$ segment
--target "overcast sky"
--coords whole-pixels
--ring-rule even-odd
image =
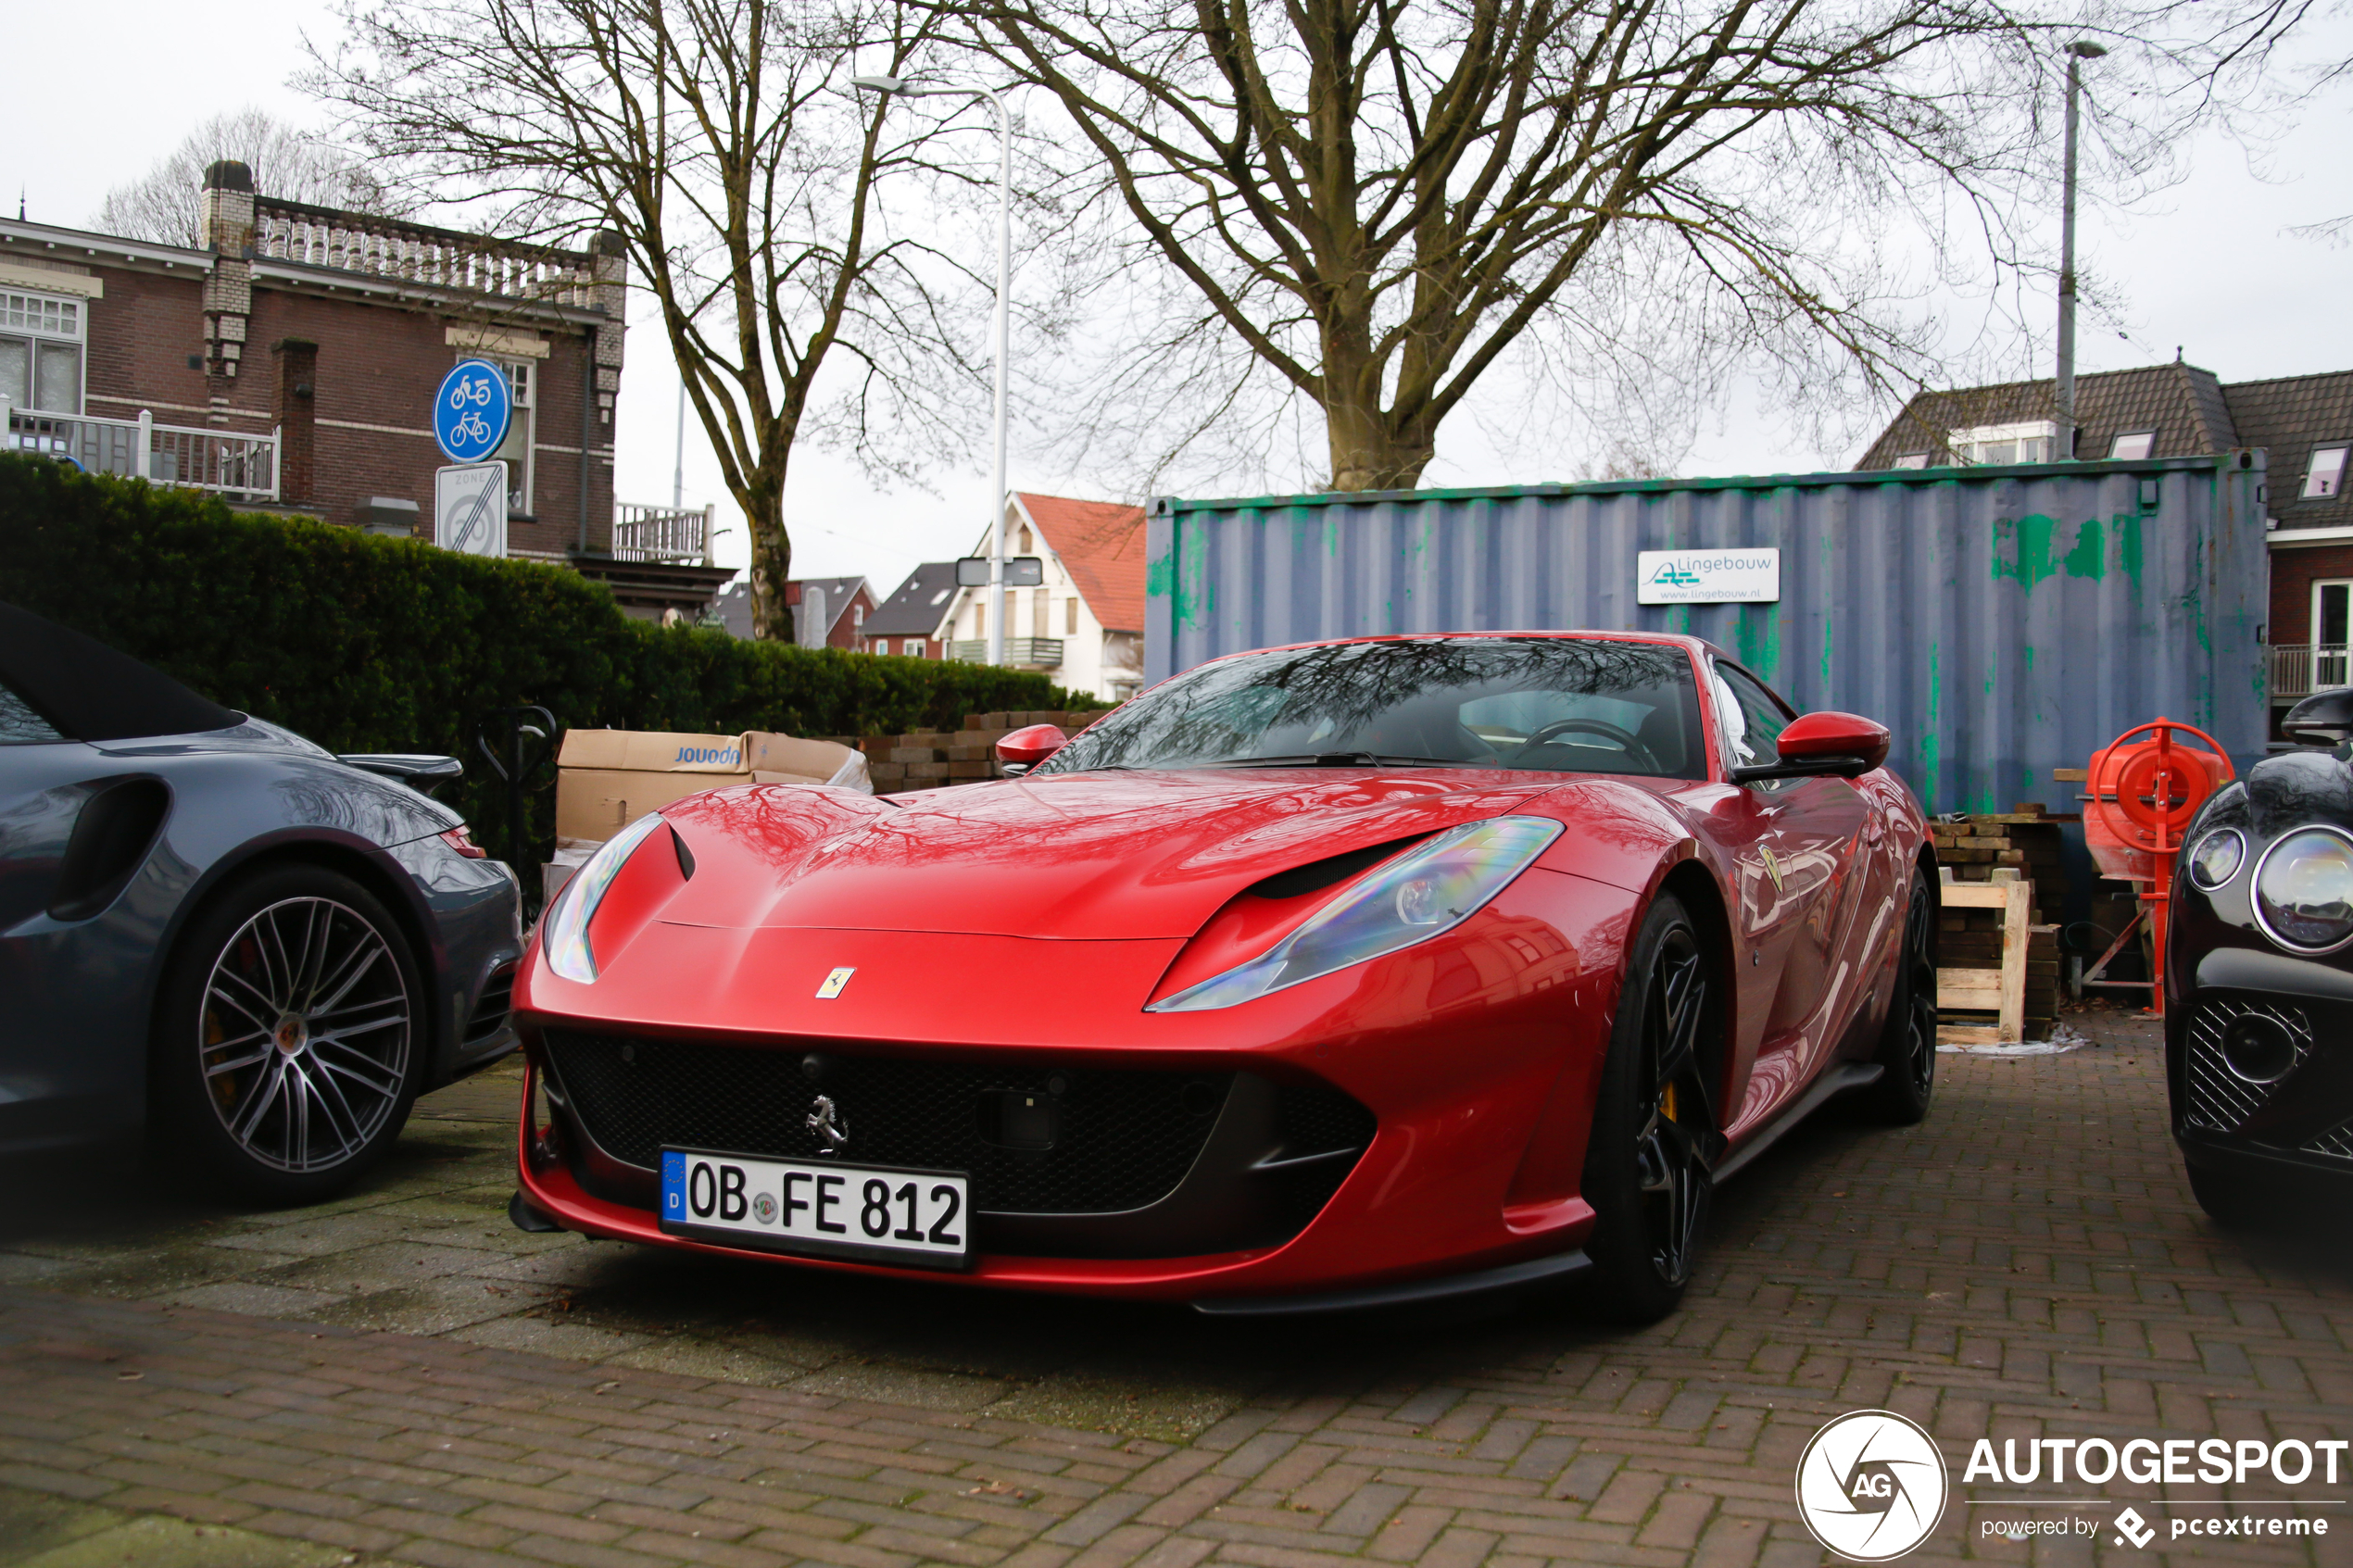
[[[2341,330],[2353,250],[2287,231],[2353,210],[2346,145],[2353,93],[2341,89],[2257,155],[2215,136],[2191,149],[2189,180],[2128,211],[2089,203],[2080,236],[2083,265],[2121,300],[2119,320],[2086,320],[2080,330],[2079,367],[2087,371],[2184,357],[2232,382],[2353,368],[2353,353]],[[115,0],[106,7],[104,69],[16,71],[0,104],[1,164],[34,221],[84,227],[108,187],[136,178],[210,115],[253,104],[298,123],[321,123],[321,111],[287,82],[304,63],[303,29],[330,41],[336,24],[308,0],[224,0],[205,8],[157,0]],[[988,515],[986,433],[976,433],[972,471],[935,474],[936,492],[875,489],[849,463],[819,451],[796,453],[786,500],[799,575],[867,575],[883,596],[919,561],[962,555],[980,534]],[[665,502],[672,494],[677,383],[655,332],[634,320],[620,412],[618,496],[628,501]],[[1817,454],[1752,393],[1737,387],[1682,469],[1697,476],[1840,467],[1860,450]],[[1428,484],[1501,484],[1573,479],[1579,455],[1491,450],[1471,420],[1458,417],[1443,430]],[[739,563],[747,555],[741,525],[689,427],[683,484],[687,504],[720,503],[720,559]],[[1010,479],[1014,487],[1083,495],[1117,495],[1133,488],[1123,475],[1040,472],[1015,448]],[[2341,24],[2309,41],[2306,56],[2346,58],[2353,28]],[[2049,375],[2047,352],[2019,338],[2011,374]],[[1051,373],[1049,364],[1024,364],[1016,337],[1013,376]],[[2032,301],[2046,345],[2050,305]]]

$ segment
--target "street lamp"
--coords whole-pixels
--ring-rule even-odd
[[[1011,194],[1011,140],[1009,112],[998,90],[985,87],[916,86],[898,77],[862,74],[851,79],[853,88],[908,97],[949,95],[987,99],[996,114],[1000,136],[1000,222],[996,311],[994,462],[990,505],[991,575],[988,613],[988,663],[1004,664],[1005,627],[1005,555],[1004,504],[1006,497],[1008,368],[1010,308]]]
[[[2100,44],[2082,39],[2068,44],[2064,143],[2062,253],[2058,287],[2057,397],[2061,446],[2056,456],[2062,461],[2075,458],[2075,316],[2076,295],[2075,250],[2076,192],[2080,69],[2082,61],[2101,57],[2108,52]]]

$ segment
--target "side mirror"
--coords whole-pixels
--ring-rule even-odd
[[[1012,732],[998,741],[994,748],[999,760],[1012,774],[1017,770],[1023,772],[1054,754],[1067,742],[1060,727],[1050,724],[1038,724]]]
[[[2297,702],[2280,721],[2284,734],[2307,744],[2335,746],[2353,732],[2353,687],[2342,687],[2315,693]]]
[[[1877,769],[1885,761],[1892,739],[1886,726],[1858,715],[1827,710],[1804,715],[1785,727],[1778,742],[1779,760],[1775,763],[1731,770],[1733,783],[1746,783],[1784,778],[1826,776],[1854,778]]]

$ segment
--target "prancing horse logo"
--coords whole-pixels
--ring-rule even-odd
[[[829,1154],[846,1146],[849,1136],[846,1120],[840,1117],[834,1101],[828,1097],[821,1095],[814,1098],[812,1112],[805,1118],[805,1125],[824,1141],[824,1146],[819,1152]]]

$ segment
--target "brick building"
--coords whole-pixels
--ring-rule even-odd
[[[873,594],[862,575],[833,578],[786,580],[785,603],[794,610],[798,641],[804,646],[829,646],[848,651],[865,651],[863,629],[865,620],[875,608]],[[753,609],[749,583],[739,581],[720,594],[715,604],[720,620],[736,637],[750,638],[753,633]]]
[[[2082,459],[2165,458],[2258,447],[2266,451],[2271,587],[2265,639],[2271,646],[2271,691],[2277,709],[2317,689],[2353,684],[2353,503],[2345,495],[2348,452],[2353,454],[2353,370],[2224,384],[2209,371],[2178,361],[2165,365],[2080,377],[2075,426],[2064,444],[2056,416],[2054,382],[2046,380],[1921,394],[1913,399],[1856,464],[1859,470],[2056,460],[2066,447]]]
[[[943,561],[920,564],[893,594],[865,619],[863,648],[870,653],[933,659],[948,657],[949,625],[956,594],[955,561]]]
[[[245,165],[222,161],[207,171],[199,246],[182,247],[0,219],[0,405],[6,405],[8,444],[102,470],[223,492],[243,506],[277,507],[342,524],[431,537],[434,471],[446,462],[431,433],[431,398],[458,359],[481,357],[507,371],[516,412],[499,456],[510,463],[508,554],[565,564],[610,583],[625,608],[643,616],[699,608],[731,573],[707,566],[705,514],[631,507],[617,524],[612,472],[615,409],[624,349],[626,267],[617,243],[601,240],[585,252],[511,245],[423,225],[283,202],[257,193]]]

